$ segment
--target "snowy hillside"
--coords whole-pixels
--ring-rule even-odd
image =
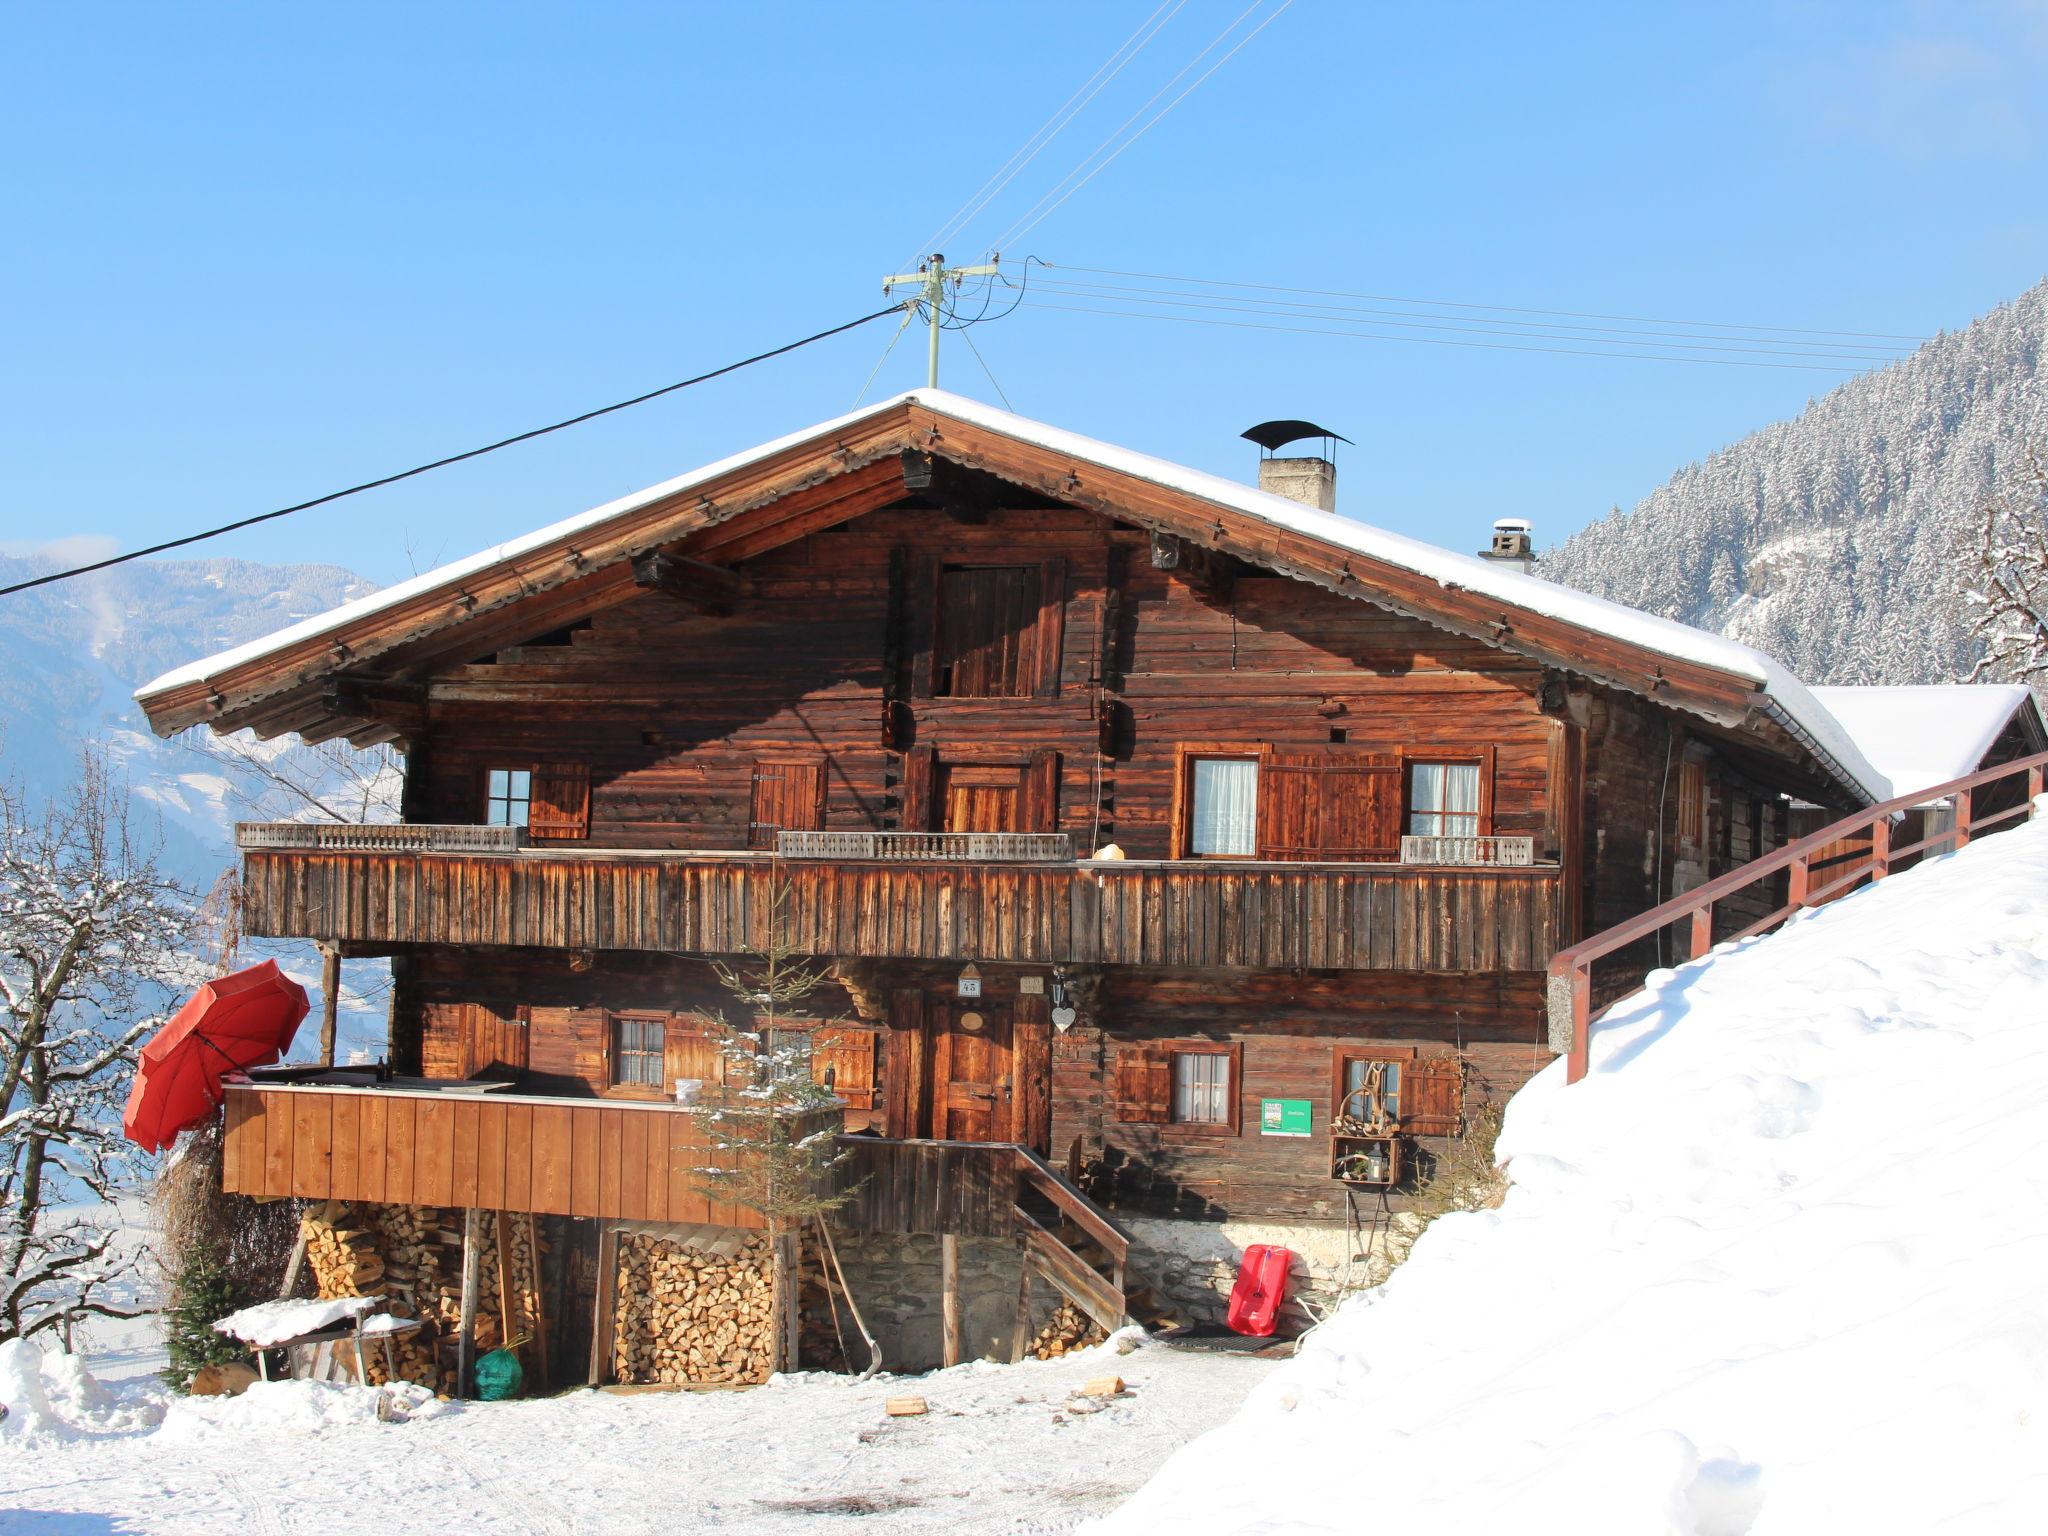
[[[1774,935],[1665,973],[1595,1033],[1592,1076],[1569,1090],[1553,1065],[1513,1100],[1502,1142],[1513,1184],[1500,1210],[1442,1218],[1386,1287],[1351,1303],[1225,1425],[1173,1459],[1105,1532],[1569,1532],[1573,1536],[1807,1536],[1816,1532],[2005,1533],[2048,1530],[2048,955],[2048,817],[1808,915]]]
[[[269,566],[231,559],[137,563],[14,595],[0,602],[0,769],[41,797],[62,786],[75,770],[78,749],[86,740],[102,743],[131,787],[144,826],[162,828],[164,864],[178,878],[203,893],[234,860],[232,825],[237,819],[296,818],[311,813],[300,797],[271,781],[257,762],[329,796],[353,815],[361,810],[352,769],[286,740],[259,744],[245,737],[248,765],[197,751],[200,735],[166,741],[153,735],[131,697],[135,687],[175,665],[260,636],[374,590],[374,585],[336,566]],[[373,996],[342,1021],[343,1049],[382,1049],[382,1002]],[[302,982],[319,974],[307,945],[266,946]],[[52,562],[0,556],[0,585],[50,568]],[[374,995],[381,965],[354,964],[344,981]]]
[[[1958,550],[1990,488],[2010,474],[2025,441],[2048,448],[2048,385],[2041,380],[2048,325],[2048,282],[1961,330],[1936,337],[1900,363],[1844,383],[1790,421],[1773,425],[1683,470],[1629,513],[1596,522],[1544,556],[1538,570],[1554,580],[1731,636],[1777,656],[1807,681],[1843,684],[1944,682],[1960,679],[1975,657],[1956,574]]]

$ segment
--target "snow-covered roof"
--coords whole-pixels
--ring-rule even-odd
[[[1971,774],[2017,713],[2031,706],[2031,690],[2020,684],[1950,684],[1910,686],[1816,686],[1810,690],[1855,742],[1865,758],[1890,779],[1896,798]]]
[[[1775,658],[1739,642],[1528,575],[1497,562],[1448,550],[1217,476],[1025,418],[949,392],[921,388],[768,442],[412,578],[256,641],[172,670],[137,691],[139,700],[200,682],[333,630],[658,502],[705,486],[814,439],[825,439],[910,404],[1081,462],[1093,464],[1398,567],[1452,591],[1473,592],[1679,662],[1691,663],[1751,683],[1786,727],[1873,799],[1889,798],[1889,783],[1806,687]]]

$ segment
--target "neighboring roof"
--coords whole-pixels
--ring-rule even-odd
[[[1894,797],[1902,797],[1974,773],[1999,737],[2024,710],[2031,716],[2040,735],[2040,711],[2029,687],[2012,684],[1951,684],[1910,686],[1815,686],[1809,691],[1837,719],[1868,761],[1891,780]]]
[[[847,456],[850,442],[911,445],[910,418],[954,422],[1026,451],[1041,467],[1049,455],[1078,469],[1090,467],[1165,490],[1184,520],[1193,502],[1264,526],[1275,549],[1302,547],[1284,535],[1300,534],[1340,569],[1332,585],[1370,601],[1377,582],[1398,573],[1409,592],[1391,603],[1428,611],[1431,590],[1444,602],[1469,593],[1501,607],[1493,627],[1512,650],[1518,622],[1544,620],[1669,662],[1674,673],[1693,669],[1736,687],[1817,755],[1834,776],[1872,801],[1889,797],[1890,784],[1799,680],[1774,658],[1738,642],[1530,576],[1496,562],[1453,552],[1216,476],[1053,427],[943,391],[915,390],[735,455],[423,574],[266,637],[170,671],[136,692],[154,722],[189,723],[187,705],[174,712],[166,695],[222,686],[228,676],[319,640],[332,643],[336,669],[367,654],[353,634],[363,621],[444,592],[456,596],[441,623],[456,623],[471,579],[516,565],[521,593],[542,589],[524,565],[568,545],[575,570],[587,568],[581,551],[639,537],[646,548],[715,522],[717,492],[808,445],[816,457]],[[972,456],[977,433],[962,431],[966,446],[939,441],[934,452]],[[1284,553],[1253,558],[1293,575],[1305,569]],[[646,513],[663,508],[683,508],[659,531],[646,522]],[[904,433],[885,433],[894,417],[903,417]],[[1346,555],[1361,557],[1365,569],[1355,573]],[[1077,494],[1084,482],[1070,473]]]

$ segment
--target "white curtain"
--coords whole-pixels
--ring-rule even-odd
[[[1256,850],[1256,815],[1257,763],[1247,760],[1197,758],[1193,763],[1192,786],[1193,808],[1190,830],[1190,851],[1196,855],[1252,855]]]
[[[1480,780],[1478,764],[1415,764],[1411,770],[1410,834],[1426,836],[1477,836],[1479,832]]]
[[[1175,1122],[1222,1125],[1229,1122],[1229,1058],[1222,1054],[1183,1052],[1175,1055]]]

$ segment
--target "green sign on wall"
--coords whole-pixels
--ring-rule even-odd
[[[1312,1134],[1312,1108],[1310,1099],[1262,1099],[1261,1104],[1261,1135],[1306,1138]]]

